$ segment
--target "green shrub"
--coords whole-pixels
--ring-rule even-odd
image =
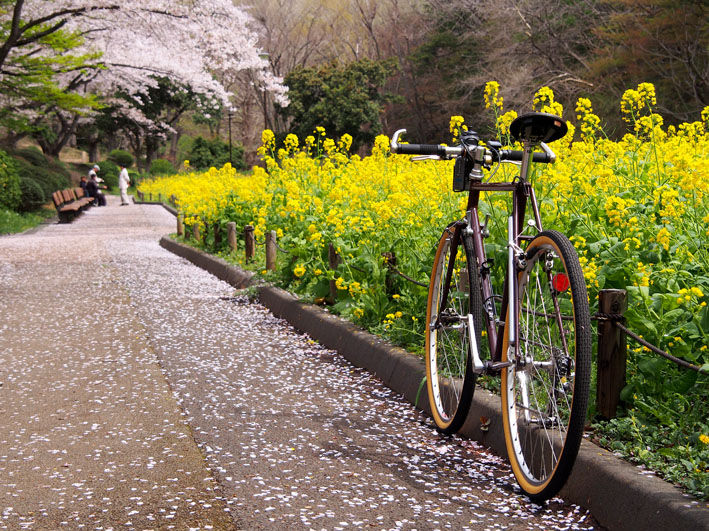
[[[113,162],[109,160],[105,160],[99,163],[100,169],[98,173],[98,176],[103,179],[105,184],[109,190],[117,188],[118,184],[118,176],[120,171],[117,165]]]
[[[35,181],[41,188],[46,198],[52,195],[50,194],[56,190],[57,190],[52,181],[48,181],[40,176],[39,176],[37,171],[38,167],[34,166],[23,158],[17,158],[15,162],[20,180],[25,179]]]
[[[172,175],[177,173],[172,163],[165,159],[156,159],[151,162],[149,173],[154,176],[163,175]]]
[[[21,194],[21,198],[18,210],[21,212],[29,212],[37,210],[43,206],[47,200],[47,196],[45,194],[41,185],[34,179],[31,179],[23,176],[19,179]]]
[[[0,150],[0,207],[4,207],[13,210],[17,208],[20,203],[20,177],[17,171],[17,166],[13,158],[4,151]]]
[[[185,160],[189,160],[190,155],[194,141],[194,138],[188,135],[182,135],[179,139],[177,145],[177,156],[176,161],[178,165],[182,165]]]
[[[128,151],[117,149],[110,151],[108,156],[108,160],[115,163],[119,166],[123,165],[124,166],[129,167],[133,165],[134,158]]]
[[[17,157],[21,157],[34,166],[45,167],[49,167],[49,160],[40,149],[34,146],[28,146],[28,147],[17,149],[13,154],[17,156]]]
[[[47,168],[34,166],[30,165],[23,160],[19,160],[19,173],[21,178],[25,178],[34,181],[41,186],[45,197],[51,197],[52,192],[70,187],[70,182],[68,178]]]
[[[213,166],[217,168],[220,168],[229,161],[229,145],[219,139],[208,140],[198,136],[193,142],[189,157],[190,166],[196,170],[205,170]],[[244,153],[243,145],[236,144],[232,146],[232,165],[238,169],[245,169],[246,165],[243,157]]]
[[[71,173],[68,169],[64,163],[59,160],[50,157],[48,160],[48,167],[51,171],[60,175],[64,177],[67,181],[71,181]]]
[[[20,186],[20,181],[17,168],[13,158],[4,151],[0,150],[0,207],[4,207],[13,210],[17,208],[20,202],[21,195]]]
[[[20,199],[17,207],[22,211],[27,211],[35,209],[50,200],[53,192],[66,188],[71,185],[69,172],[62,164],[44,156],[38,149],[30,147],[13,151],[20,181]],[[37,191],[37,186],[41,191],[41,197]],[[33,187],[29,182],[35,183]]]

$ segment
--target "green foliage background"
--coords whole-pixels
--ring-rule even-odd
[[[357,150],[360,146],[373,143],[375,137],[382,131],[381,116],[384,103],[392,101],[393,96],[382,90],[387,80],[397,69],[397,61],[393,58],[388,60],[378,61],[364,59],[344,65],[334,62],[330,64],[309,68],[296,68],[286,76],[285,82],[288,86],[290,103],[288,107],[279,109],[281,115],[292,120],[290,131],[302,139],[312,134],[316,127],[323,127],[337,138],[347,133],[353,137],[353,150]]]
[[[16,209],[20,203],[21,199],[21,194],[20,181],[16,166],[12,158],[4,151],[0,150],[0,206],[12,210]]]

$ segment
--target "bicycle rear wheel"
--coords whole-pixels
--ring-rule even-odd
[[[545,231],[536,236],[527,246],[525,268],[519,273],[518,306],[519,355],[512,366],[503,369],[501,385],[504,432],[508,454],[515,475],[521,487],[533,501],[541,502],[555,495],[567,480],[576,458],[582,437],[587,408],[590,378],[591,328],[587,291],[577,254],[567,237],[555,231]],[[508,334],[506,329],[502,352],[503,362],[511,357]]]
[[[454,433],[461,427],[467,416],[473,396],[476,377],[474,373],[470,349],[470,322],[469,315],[473,315],[474,327],[473,336],[479,347],[482,327],[482,306],[472,241],[469,236],[456,236],[454,228],[448,227],[439,242],[430,280],[426,324],[426,379],[429,402],[437,428],[444,433]],[[453,252],[455,256],[449,281],[450,256]]]

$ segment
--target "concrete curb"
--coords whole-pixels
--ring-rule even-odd
[[[616,457],[611,453],[587,441],[583,441],[573,472],[561,494],[564,499],[588,509],[600,524],[612,530],[675,530],[680,529],[709,530],[709,504],[697,501],[670,484]],[[356,366],[365,368],[377,375],[387,386],[400,393],[409,401],[429,413],[425,387],[421,387],[425,372],[424,364],[419,358],[360,329],[351,323],[329,313],[319,307],[303,303],[290,293],[268,285],[257,285],[260,301],[277,316],[284,319],[325,346],[338,351]],[[471,413],[459,435],[478,441],[500,455],[507,456],[501,420],[499,397],[477,388]],[[184,258],[239,289],[251,285],[253,275],[216,257],[178,242],[167,236],[159,240],[162,247]],[[480,417],[491,419],[488,431],[481,431]]]

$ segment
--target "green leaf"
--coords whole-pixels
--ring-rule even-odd
[[[588,247],[590,254],[595,255],[593,256],[598,255],[603,247],[607,242],[606,243],[603,239],[602,241],[595,242],[588,244]]]
[[[661,371],[665,364],[664,360],[657,358],[649,358],[643,360],[639,362],[638,367],[642,373],[649,377],[654,377],[659,376]]]
[[[695,384],[699,375],[698,373],[692,370],[686,370],[685,373],[674,381],[672,387],[674,391],[680,394],[684,394],[692,388]]]
[[[668,457],[674,457],[675,453],[674,449],[670,448],[661,448],[657,450],[658,454]]]
[[[691,472],[693,471],[695,467],[693,463],[690,461],[686,459],[680,459],[680,461],[684,466],[687,470],[687,471]]]
[[[704,334],[706,334],[709,330],[709,305],[705,306],[701,312],[700,326]]]
[[[685,310],[681,308],[677,308],[668,312],[663,315],[663,322],[675,322],[685,317]]]
[[[632,403],[634,399],[635,387],[634,383],[630,383],[621,390],[620,397],[623,402]]]

